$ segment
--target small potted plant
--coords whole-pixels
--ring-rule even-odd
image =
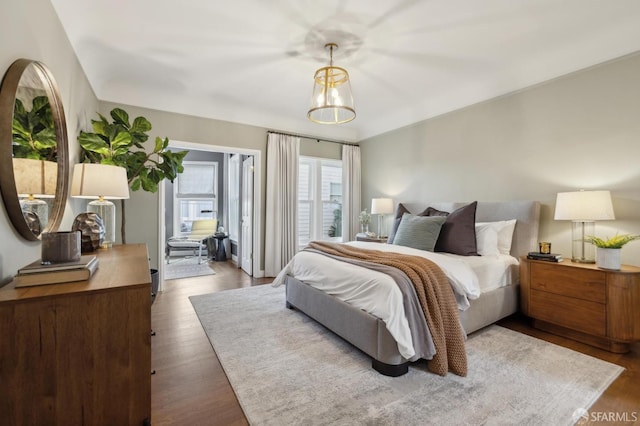
[[[605,269],[618,270],[621,268],[621,248],[628,243],[635,240],[640,239],[640,235],[625,234],[621,235],[616,234],[616,235],[610,238],[604,239],[593,236],[586,236],[585,241],[596,246],[596,265],[601,268]]]

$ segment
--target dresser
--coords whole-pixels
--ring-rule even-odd
[[[149,425],[151,413],[151,318],[151,281],[146,244],[131,244],[98,251],[99,267],[90,280],[58,284],[17,288],[11,283],[0,289],[0,419],[0,423],[10,425]],[[24,259],[26,264],[35,259]]]
[[[520,264],[521,296],[521,308],[523,313],[532,318],[534,327],[617,353],[629,352],[631,342],[640,341],[640,268],[633,266],[623,265],[620,271],[599,269],[595,265],[574,263],[567,260],[559,263],[532,260],[522,257]]]

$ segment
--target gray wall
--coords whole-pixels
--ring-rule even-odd
[[[640,53],[560,78],[516,93],[479,104],[384,134],[361,142],[362,158],[363,206],[368,206],[372,197],[389,196],[396,202],[410,202],[452,200],[457,201],[538,200],[543,203],[540,239],[553,242],[552,250],[570,256],[571,223],[563,221],[553,221],[556,192],[584,189],[611,189],[617,221],[596,222],[596,235],[611,236],[616,232],[640,234]],[[640,265],[640,241],[629,243],[622,251],[624,263]]]
[[[71,164],[77,162],[79,150],[76,139],[80,126],[87,121],[87,114],[97,109],[98,102],[87,81],[54,10],[49,0],[3,0],[0,15],[0,72],[4,74],[8,68],[16,59],[26,58],[43,62],[50,70],[57,82],[65,112],[69,139]],[[3,204],[0,208],[0,282],[6,282],[15,274],[18,268],[40,257],[40,242],[26,242],[15,232]],[[67,203],[60,230],[70,230],[74,218],[79,212],[84,211],[86,200],[69,199]]]

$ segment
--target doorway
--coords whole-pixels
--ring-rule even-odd
[[[260,151],[256,150],[174,141],[170,141],[169,148],[175,151],[190,150],[189,159],[201,157],[208,160],[217,159],[221,172],[219,176],[218,196],[220,200],[217,216],[219,220],[217,226],[223,228],[225,233],[229,234],[231,222],[230,215],[234,213],[230,209],[229,179],[228,174],[230,158],[237,157],[242,160],[239,165],[240,178],[237,184],[241,184],[239,202],[235,211],[238,217],[239,230],[233,237],[222,240],[228,257],[232,260],[250,276],[258,277],[260,270],[260,248],[259,239],[260,231],[259,208],[261,201]],[[159,190],[160,203],[159,214],[159,260],[165,260],[167,239],[175,234],[175,222],[167,213],[168,209],[173,209],[173,202],[168,204],[167,199],[172,199],[173,186],[170,182],[162,181]],[[164,261],[159,261],[161,284],[161,290],[165,280]]]

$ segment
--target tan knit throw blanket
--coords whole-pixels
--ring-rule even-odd
[[[464,334],[459,321],[458,309],[453,291],[445,274],[435,263],[422,257],[382,251],[363,249],[343,244],[316,241],[312,241],[308,246],[325,253],[346,258],[357,259],[398,268],[409,277],[413,284],[432,336],[436,352],[435,356],[426,363],[430,372],[444,376],[448,371],[461,376],[467,376],[467,360],[464,342]]]

